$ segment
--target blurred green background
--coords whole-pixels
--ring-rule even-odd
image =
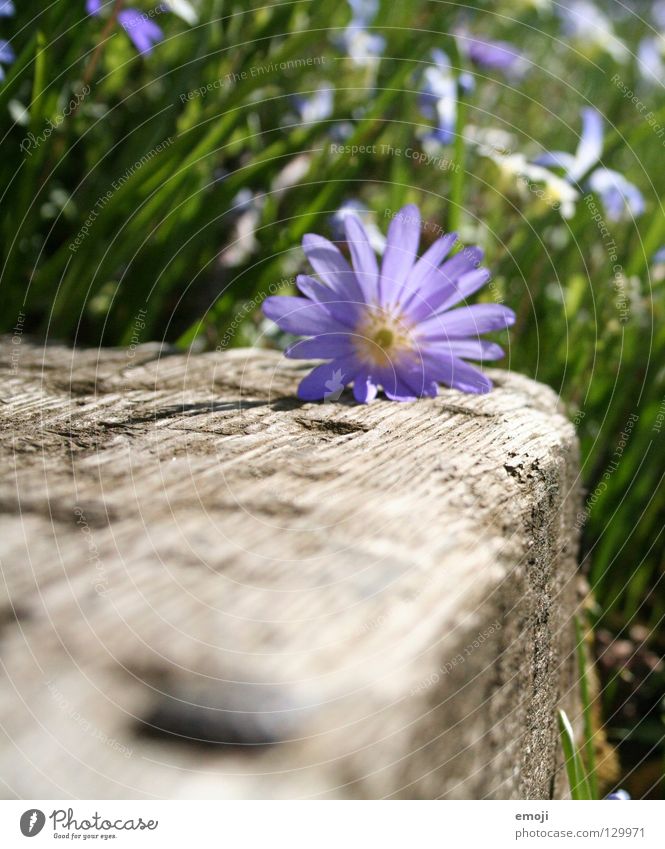
[[[509,354],[503,365],[549,384],[560,394],[580,433],[587,500],[583,520],[583,567],[596,597],[591,613],[601,683],[602,721],[621,756],[624,783],[636,795],[662,796],[665,719],[663,542],[665,449],[665,266],[654,257],[665,242],[665,129],[664,88],[636,57],[650,39],[662,39],[655,3],[596,4],[621,41],[614,41],[587,9],[588,32],[545,0],[465,4],[383,0],[359,26],[356,3],[278,2],[260,5],[218,0],[172,4],[170,9],[136,2],[164,32],[154,50],[141,56],[115,16],[131,4],[108,2],[99,15],[87,16],[84,0],[30,0],[0,20],[0,38],[9,40],[15,55],[0,86],[2,132],[0,229],[2,330],[87,345],[124,345],[157,339],[196,349],[281,342],[256,309],[269,290],[289,293],[294,275],[306,269],[299,239],[308,231],[339,239],[337,211],[348,202],[360,202],[383,233],[389,213],[408,201],[418,203],[425,219],[423,246],[454,224],[463,242],[482,245],[494,280],[484,296],[515,308],[519,320],[505,340]],[[580,139],[580,108],[592,105],[602,113],[606,129],[603,164],[623,173],[645,196],[645,214],[610,222],[599,197],[579,198],[573,215],[565,219],[552,200],[551,186],[517,179],[507,154],[533,158],[544,150],[574,151]],[[433,47],[447,52],[455,75],[470,72],[476,85],[458,104],[458,134],[450,145],[431,139],[432,121],[423,114],[421,90]],[[523,73],[514,76],[469,64],[453,34],[461,28],[475,36],[510,41],[524,57]],[[337,145],[365,147],[358,153],[339,151]]]

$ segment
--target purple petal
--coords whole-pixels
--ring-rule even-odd
[[[0,62],[4,64],[12,64],[15,60],[15,53],[9,41],[4,39],[0,39]]]
[[[373,379],[381,385],[386,396],[391,400],[407,402],[425,396],[434,397],[439,393],[434,377],[429,372],[421,358],[420,362],[396,362],[390,366],[386,366],[372,373]]]
[[[305,234],[302,243],[303,249],[310,263],[323,282],[327,285],[343,300],[354,302],[364,300],[357,280],[349,264],[335,245],[323,237],[313,234]]]
[[[86,10],[89,15],[97,16],[101,10],[102,6],[102,0],[87,0],[86,5]]]
[[[458,339],[504,329],[513,324],[515,320],[515,313],[505,306],[497,304],[478,304],[463,307],[433,316],[420,324],[418,331],[419,337],[423,340],[429,339],[434,340]]]
[[[411,402],[417,400],[419,396],[414,389],[403,380],[399,375],[395,374],[392,380],[387,380],[383,387],[384,392],[389,399],[393,401],[404,402]]]
[[[557,167],[561,168],[568,174],[575,170],[576,159],[572,154],[562,151],[553,151],[551,152],[545,152],[537,157],[533,160],[534,164],[547,167]]]
[[[591,175],[589,181],[590,188],[599,195],[609,219],[614,222],[639,216],[644,213],[645,207],[644,198],[640,190],[620,173],[611,169],[598,168]]]
[[[421,114],[430,119],[436,118],[436,126],[430,133],[440,144],[447,145],[453,141],[455,133],[458,93],[458,84],[461,82],[453,72],[448,56],[441,50],[432,50],[432,59],[434,64],[426,69],[423,76],[423,81],[420,99]]]
[[[381,265],[380,300],[383,305],[389,305],[397,302],[401,291],[414,265],[419,244],[421,223],[419,209],[412,204],[404,207],[395,214],[388,231],[386,248]]]
[[[453,285],[455,291],[438,307],[439,311],[443,311],[448,309],[473,294],[485,285],[489,280],[491,276],[488,268],[479,268],[467,272],[461,275]]]
[[[483,339],[451,339],[444,341],[428,344],[426,350],[440,356],[450,356],[481,361],[501,359],[504,355],[504,350],[497,344]]]
[[[371,403],[376,397],[378,389],[377,385],[373,381],[369,372],[361,370],[354,379],[354,385],[353,390],[355,400],[359,403]]]
[[[402,367],[398,369],[399,376],[404,383],[410,387],[417,397],[436,397],[438,393],[438,387],[434,377],[421,358],[419,363],[406,369]]]
[[[304,295],[313,300],[326,305],[326,308],[334,318],[344,326],[354,326],[357,322],[362,305],[354,301],[345,300],[334,290],[322,283],[307,275],[298,275],[296,279],[297,287]]]
[[[293,95],[293,102],[301,122],[304,124],[311,124],[320,122],[326,120],[333,112],[333,90],[325,86],[320,86],[310,96]]]
[[[430,354],[424,354],[424,360],[429,373],[437,380],[453,388],[466,392],[481,394],[489,392],[493,386],[490,379],[475,367],[456,357],[443,356],[437,356]]]
[[[318,366],[303,379],[298,388],[298,397],[305,401],[312,401],[324,399],[335,400],[339,397],[345,385],[351,382],[358,370],[358,364],[354,358],[339,358]]]
[[[622,789],[617,790],[612,792],[605,797],[606,800],[631,800],[631,796],[626,790]]]
[[[344,224],[347,241],[351,255],[356,278],[367,302],[377,301],[378,296],[379,269],[375,253],[371,246],[366,232],[360,220],[355,215],[347,215],[344,220]]]
[[[461,38],[462,46],[471,62],[482,68],[505,70],[513,69],[520,64],[521,56],[514,45],[504,41],[493,41],[476,38]]]
[[[284,331],[298,335],[313,336],[328,332],[348,332],[349,327],[336,320],[325,305],[303,298],[291,296],[270,296],[263,301],[262,308],[266,317],[274,321]]]
[[[284,352],[286,357],[296,359],[330,359],[345,356],[353,355],[352,337],[349,333],[329,333],[306,339],[299,340],[288,347]]]
[[[408,295],[402,299],[402,306],[406,307],[418,293],[431,273],[436,271],[454,245],[457,239],[457,233],[449,233],[434,242],[416,262],[407,282]]]
[[[585,174],[599,161],[602,154],[603,142],[603,120],[601,114],[594,108],[587,107],[582,109],[582,130],[579,144],[575,154],[575,166],[570,172],[570,178],[576,182]]]
[[[138,10],[134,9],[125,9],[118,13],[118,20],[140,54],[149,54],[153,49],[155,44],[163,40],[164,36],[160,27]]]
[[[413,298],[408,311],[410,318],[416,321],[422,321],[440,309],[441,305],[456,294],[456,283],[461,276],[476,269],[483,257],[483,251],[478,246],[464,249],[445,262],[437,269],[432,269],[424,279],[420,288]]]

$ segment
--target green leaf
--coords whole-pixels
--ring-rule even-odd
[[[585,769],[575,741],[574,731],[565,711],[560,710],[558,715],[560,736],[572,800],[589,800],[594,799],[585,773]]]

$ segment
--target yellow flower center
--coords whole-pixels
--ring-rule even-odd
[[[379,307],[370,307],[359,323],[355,330],[354,345],[357,357],[368,365],[384,367],[394,364],[397,357],[402,358],[414,349],[410,331],[410,327],[405,324],[401,316],[386,311]]]
[[[378,330],[374,335],[373,340],[376,344],[378,346],[383,349],[387,349],[391,347],[394,339],[394,332],[389,328],[385,327]]]

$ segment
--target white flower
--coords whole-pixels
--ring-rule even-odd
[[[562,216],[567,219],[572,217],[575,213],[575,206],[580,194],[569,182],[554,174],[546,168],[529,162],[523,154],[519,153],[511,154],[505,154],[490,150],[483,153],[497,165],[505,180],[514,180],[525,197],[527,191],[545,202],[552,208],[559,210]]]
[[[575,42],[578,48],[584,52],[590,48],[601,50],[607,53],[619,62],[624,62],[630,57],[630,52],[624,42],[616,35],[611,20],[594,3],[589,0],[568,0],[567,4],[562,2],[557,5],[557,10],[563,21],[564,32]]]

